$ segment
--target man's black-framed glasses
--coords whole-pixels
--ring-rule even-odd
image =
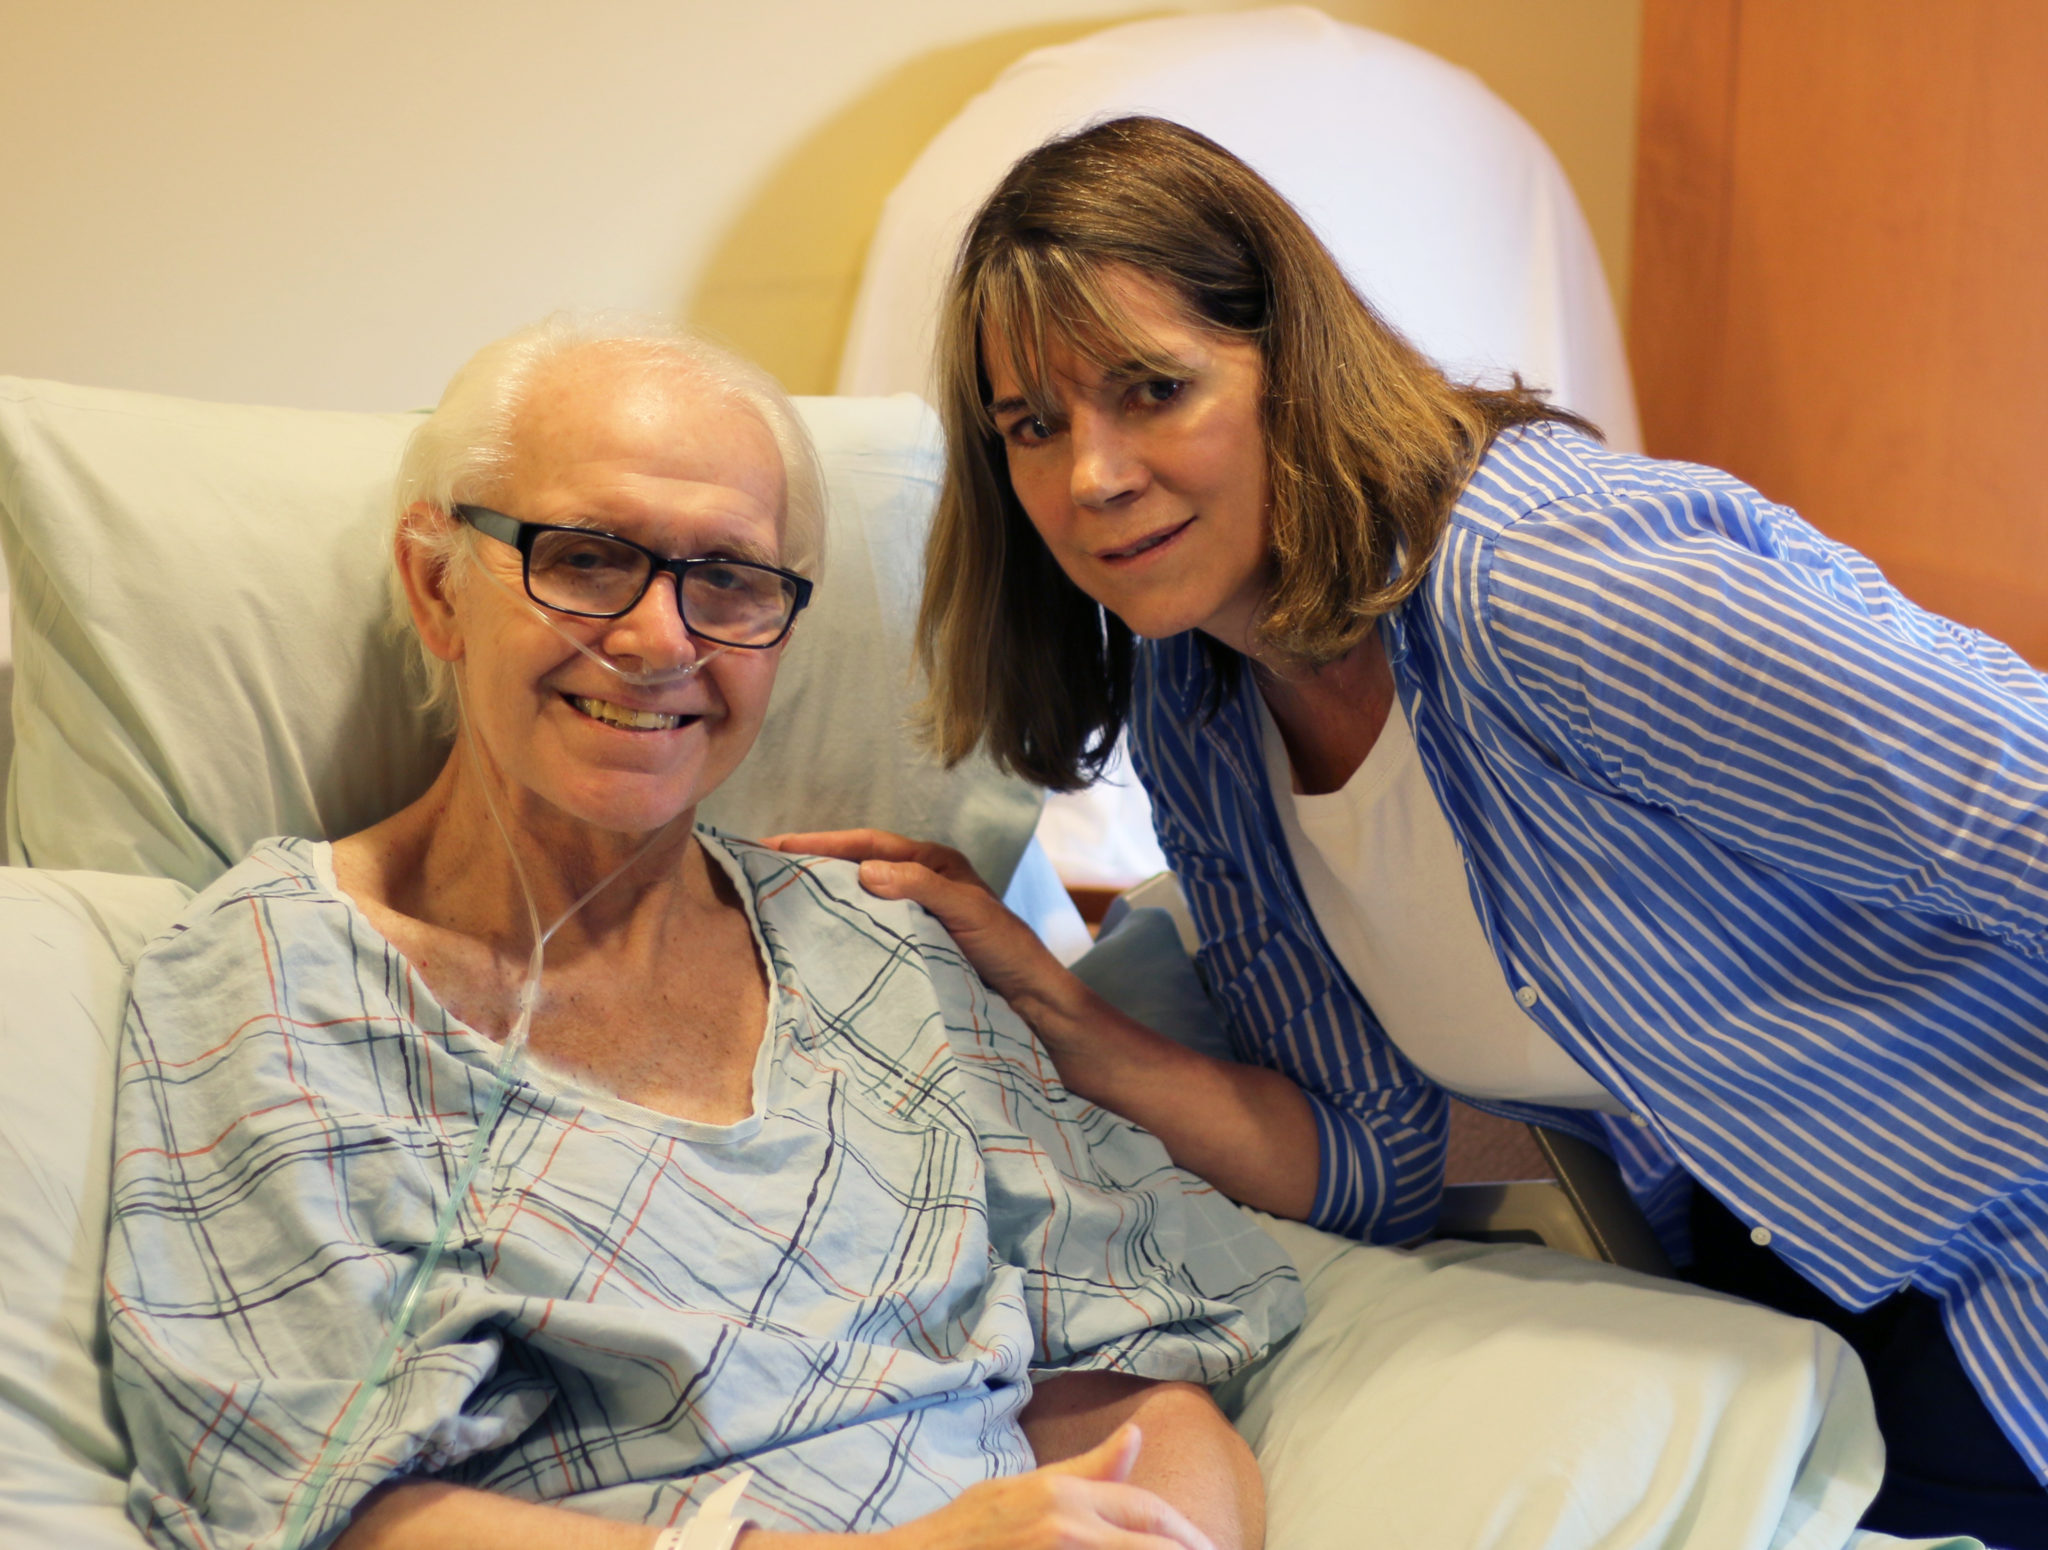
[[[767,649],[782,641],[813,592],[811,580],[770,565],[722,558],[668,559],[622,537],[592,529],[523,522],[489,508],[458,503],[452,513],[482,533],[520,550],[525,590],[534,601],[559,612],[587,618],[615,619],[636,608],[659,573],[673,576],[682,622],[692,634],[716,644],[745,649]]]

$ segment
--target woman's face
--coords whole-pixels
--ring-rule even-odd
[[[1269,580],[1266,455],[1261,416],[1262,369],[1257,345],[1192,321],[1172,293],[1133,270],[1117,270],[1107,281],[1132,322],[1151,339],[1160,354],[1185,364],[1186,374],[1164,379],[1142,369],[1094,368],[1069,348],[1055,346],[1046,364],[1058,411],[1049,422],[1035,417],[1012,370],[1007,340],[989,329],[981,341],[991,383],[991,413],[1005,445],[1011,485],[1042,540],[1073,582],[1141,637],[1160,638],[1198,627],[1242,652],[1251,645],[1251,625]]]
[[[657,673],[702,660],[701,671],[646,689],[625,684],[536,617],[524,594],[519,553],[504,542],[478,537],[475,560],[503,585],[473,574],[449,589],[453,655],[472,725],[506,775],[530,828],[557,813],[612,832],[645,833],[691,810],[732,772],[755,740],[767,705],[781,649],[719,651],[684,630],[672,581],[659,575],[632,611],[612,621],[551,614],[559,628],[628,669]],[[589,526],[627,538],[670,558],[710,556],[778,563],[785,478],[774,438],[751,412],[668,372],[628,368],[597,353],[561,364],[534,391],[521,414],[513,464],[493,503],[520,522]]]

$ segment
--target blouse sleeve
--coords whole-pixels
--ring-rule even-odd
[[[920,950],[932,982],[982,1154],[992,1254],[1017,1270],[1036,1341],[1034,1377],[1070,1371],[1111,1370],[1148,1378],[1214,1384],[1262,1354],[1297,1327],[1304,1310],[1292,1264],[1271,1238],[1212,1188],[1176,1166],[1151,1134],[1068,1093],[1028,1028],[1005,1002],[989,993],[939,924],[918,910]]]
[[[395,1473],[446,1466],[522,1432],[548,1401],[532,1383],[491,1382],[501,1352],[497,1336],[460,1318],[445,1275],[429,1285],[386,1382],[346,1421],[446,1195],[453,1147],[384,1111],[406,1105],[402,1072],[376,1071],[350,1048],[375,1034],[366,1024],[298,1016],[291,983],[333,967],[281,937],[264,899],[242,897],[154,947],[137,963],[117,1085],[107,1292],[114,1386],[136,1453],[130,1510],[157,1545],[215,1549],[286,1544],[303,1517],[303,1545],[327,1544],[363,1496]],[[394,1076],[390,1104],[375,1101],[377,1086]]]
[[[1484,582],[1482,644],[1555,753],[1632,800],[1666,808],[1725,846],[1859,903],[1949,917],[2037,959],[2048,950],[2048,681],[1998,642],[1916,608],[1863,557],[1825,538],[1796,516],[1728,479],[1688,492],[1616,502],[1578,496],[1509,525],[1494,543]]]

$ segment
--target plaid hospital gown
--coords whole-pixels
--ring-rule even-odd
[[[758,1471],[745,1508],[765,1528],[865,1531],[929,1513],[975,1482],[1032,1466],[1017,1419],[1032,1377],[1093,1368],[1212,1383],[1262,1352],[1300,1319],[1300,1292],[1283,1254],[1142,1131],[1065,1093],[1023,1024],[979,983],[942,929],[916,907],[867,897],[847,864],[798,860],[701,832],[750,907],[772,986],[768,1036],[755,1069],[756,1114],[730,1127],[671,1119],[525,1066],[392,1371],[319,1494],[313,1543],[334,1534],[377,1482],[411,1471],[624,1520],[674,1522],[742,1466]],[[160,1545],[273,1545],[373,1353],[491,1097],[496,1045],[454,1020],[334,884],[326,845],[268,841],[208,891],[138,963],[119,1079],[108,1288],[115,1382],[137,1456],[130,1509]]]

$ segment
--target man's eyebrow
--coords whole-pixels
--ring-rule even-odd
[[[676,556],[672,558],[720,558],[775,567],[780,564],[779,555],[768,546],[742,535],[725,535],[701,545],[698,554]],[[625,536],[589,514],[571,513],[552,525],[591,533],[597,536],[617,539],[657,553],[662,551]]]
[[[704,555],[694,557],[727,559],[770,566],[779,565],[779,557],[765,546],[743,539],[731,539],[707,545]]]

